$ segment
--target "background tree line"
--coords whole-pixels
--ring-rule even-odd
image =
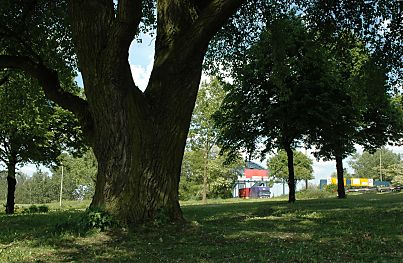
[[[29,176],[19,172],[16,173],[16,181],[15,202],[18,204],[33,204],[54,202],[59,200],[61,179],[61,166],[63,164],[63,191],[62,196],[63,200],[76,200],[91,199],[94,193],[95,180],[96,174],[97,163],[92,151],[88,151],[81,157],[75,157],[65,153],[59,156],[61,165],[57,166],[50,168],[51,174],[38,170]],[[7,171],[0,171],[0,201],[6,200],[7,190]]]

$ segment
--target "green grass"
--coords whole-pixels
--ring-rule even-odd
[[[184,214],[191,223],[184,225],[170,225],[163,227],[156,225],[149,225],[138,227],[132,230],[117,229],[106,232],[93,231],[84,235],[75,229],[74,225],[65,222],[77,222],[82,214],[83,210],[57,210],[44,214],[19,214],[11,216],[0,214],[0,262],[232,262],[403,262],[403,193],[386,193],[384,194],[365,194],[350,196],[345,200],[338,200],[334,198],[301,200],[294,204],[289,204],[281,200],[230,200],[212,201],[206,205],[187,202],[182,204]]]

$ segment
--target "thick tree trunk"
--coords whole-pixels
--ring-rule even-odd
[[[102,208],[103,209],[105,204],[104,195],[105,181],[105,177],[99,173],[97,173],[96,177],[95,186],[95,190],[94,195],[91,202],[90,207],[92,209]]]
[[[92,117],[91,131],[88,131],[99,166],[96,190],[91,207],[102,206],[126,223],[133,224],[151,220],[160,214],[175,221],[183,219],[178,200],[178,193],[181,165],[192,113],[196,98],[201,75],[203,58],[210,40],[243,1],[239,0],[209,1],[204,5],[190,0],[186,5],[180,1],[157,1],[157,33],[155,47],[154,65],[147,88],[144,92],[140,91],[133,81],[128,60],[128,50],[141,20],[142,1],[129,1],[119,0],[116,11],[112,1],[71,1],[70,8],[73,37],[76,46],[80,69],[82,73],[89,110]]]
[[[343,172],[344,174],[343,167],[343,162],[342,164],[343,158],[340,156],[336,156],[336,166],[337,176],[338,190],[337,188],[338,194],[338,198],[342,199],[345,198],[346,198],[344,182],[344,177]]]
[[[292,147],[286,146],[285,149],[287,154],[288,164],[288,172],[289,176],[288,178],[289,194],[289,198],[288,202],[290,203],[294,203],[296,201],[295,192],[295,186],[296,182],[295,180],[294,165],[293,158],[294,160],[293,154],[293,150],[290,148]]]
[[[172,101],[158,100],[146,93],[140,95],[127,92],[125,87],[133,87],[127,62],[121,66],[119,72],[126,72],[128,76],[119,76],[122,81],[126,79],[127,83],[122,83],[122,86],[114,87],[113,78],[104,81],[89,99],[95,127],[94,131],[93,149],[99,163],[96,190],[91,207],[102,207],[114,214],[123,221],[130,224],[135,224],[150,220],[163,214],[162,218],[168,218],[173,221],[183,220],[178,198],[178,193],[181,164],[191,117],[201,73],[201,62],[202,58],[198,58],[197,65],[187,64],[186,74],[180,75],[165,68],[160,70],[154,67],[149,86],[164,84],[167,90],[173,90],[182,87],[189,91]],[[184,65],[171,63],[169,69],[183,68]],[[167,94],[164,98],[172,95]]]
[[[13,214],[14,212],[15,199],[16,181],[15,174],[16,164],[14,163],[9,163],[7,166],[8,170],[7,181],[8,184],[7,193],[6,212],[6,214]]]

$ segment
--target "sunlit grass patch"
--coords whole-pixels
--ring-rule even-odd
[[[350,196],[345,200],[339,200],[335,198],[299,200],[294,204],[289,204],[285,201],[268,199],[248,200],[211,201],[206,205],[196,203],[183,205],[183,213],[190,223],[183,225],[173,225],[159,226],[151,224],[128,229],[124,228],[111,229],[105,232],[95,231],[84,233],[78,231],[77,224],[84,213],[80,204],[66,211],[51,207],[49,213],[6,215],[0,214],[0,262],[233,262],[401,262],[403,242],[403,193],[389,193],[380,195],[374,194],[366,194]]]

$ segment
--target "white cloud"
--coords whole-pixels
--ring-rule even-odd
[[[39,166],[39,167],[34,164],[27,164],[22,167],[20,167],[16,170],[18,171],[29,176],[32,176],[37,170],[41,170],[41,171],[46,173],[51,174],[50,169],[42,165]]]
[[[133,78],[134,81],[137,86],[143,91],[146,89],[149,79],[152,69],[153,65],[153,61],[151,59],[146,67],[144,67],[140,65],[130,65]]]

